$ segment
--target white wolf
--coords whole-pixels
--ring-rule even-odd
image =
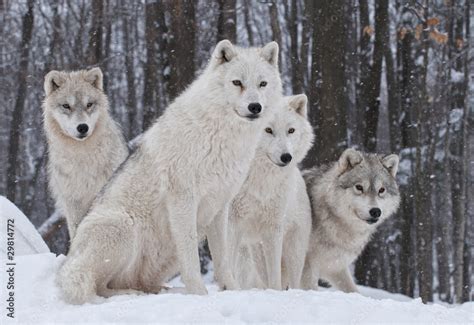
[[[307,119],[307,97],[303,95],[284,97],[275,118],[265,125],[265,132],[261,139],[247,179],[232,204],[230,218],[230,228],[234,259],[234,273],[242,287],[261,287],[278,289],[290,287],[299,288],[311,227],[311,208],[304,181],[297,166],[304,158],[312,145],[313,137],[313,130]],[[259,277],[250,278],[252,271],[252,263],[257,270]],[[247,256],[241,250],[247,250]]]
[[[362,153],[353,149],[346,149],[338,161],[330,166],[310,169],[304,172],[304,176],[312,205],[313,228],[312,232],[302,280],[303,287],[307,289],[318,289],[318,278],[327,280],[336,287],[345,292],[358,292],[349,270],[349,266],[360,254],[379,224],[385,220],[397,210],[400,199],[399,191],[395,178],[398,168],[399,157],[393,154],[383,157],[373,154]]]
[[[282,88],[278,70],[278,46],[274,41],[261,48],[241,49],[224,40],[218,44],[207,67],[201,76],[167,108],[165,112],[144,135],[135,151],[107,185],[79,227],[68,258],[58,274],[58,282],[67,300],[74,303],[83,303],[96,294],[106,296],[129,289],[137,289],[147,292],[159,291],[163,283],[179,271],[188,293],[206,294],[207,290],[201,278],[198,251],[198,241],[207,235],[215,267],[215,276],[220,285],[229,289],[237,288],[228,262],[227,239],[228,206],[245,180],[266,120],[270,118],[273,101],[281,97]]]
[[[44,128],[48,144],[49,155],[48,164],[49,186],[58,208],[66,217],[70,238],[73,239],[78,225],[89,209],[96,195],[106,183],[116,169],[127,158],[128,150],[123,136],[119,127],[110,116],[108,100],[103,90],[102,73],[98,67],[93,69],[73,72],[51,71],[46,75],[44,85],[46,96],[43,104],[44,122]]]

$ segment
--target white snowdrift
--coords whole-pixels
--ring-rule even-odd
[[[80,322],[150,322],[170,323],[174,322],[213,323],[261,323],[265,322],[282,323],[365,323],[369,322],[378,323],[388,322],[393,323],[409,322],[414,323],[474,323],[474,303],[451,307],[437,304],[425,305],[418,299],[413,300],[400,295],[393,295],[380,290],[361,288],[362,293],[371,297],[324,290],[319,292],[295,290],[279,292],[270,290],[232,291],[218,292],[214,284],[207,285],[210,292],[208,296],[199,296],[176,294],[144,295],[126,295],[113,297],[108,299],[97,297],[93,303],[80,306],[67,305],[60,299],[58,289],[54,283],[55,274],[65,256],[56,257],[53,253],[17,257],[15,278],[15,322],[25,323]],[[5,297],[2,296],[2,319],[6,319]],[[2,282],[2,294],[6,293]]]
[[[12,224],[14,227],[14,252],[15,256],[51,252],[34,226],[24,214],[11,202],[6,198],[0,195],[0,238],[1,242],[0,247],[0,256],[5,256],[7,248],[7,225],[8,219],[13,220]]]

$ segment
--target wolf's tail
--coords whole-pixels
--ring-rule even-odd
[[[95,296],[97,291],[96,286],[96,280],[91,270],[80,268],[78,264],[74,259],[74,257],[68,257],[66,261],[62,266],[58,272],[56,282],[60,289],[63,299],[70,304],[83,304],[91,300]]]

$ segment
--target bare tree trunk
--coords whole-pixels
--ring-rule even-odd
[[[100,63],[102,58],[102,44],[103,28],[104,8],[104,4],[103,0],[96,0],[92,2],[92,24],[89,33],[89,41],[87,53],[87,61],[89,65],[96,65]]]
[[[277,42],[281,48],[282,44],[282,38],[281,29],[279,21],[278,3],[274,2],[269,3],[270,18],[270,22],[273,38],[273,40]],[[279,51],[279,60],[280,64],[282,63],[281,56],[282,51]]]
[[[219,10],[218,22],[217,27],[217,41],[227,39],[234,43],[236,42],[236,24],[237,20],[236,15],[236,0],[218,0]]]
[[[171,26],[170,31],[171,37],[168,46],[168,55],[170,67],[170,75],[168,85],[168,92],[170,100],[174,100],[192,81],[194,78],[195,67],[194,63],[196,22],[195,17],[195,5],[193,1],[188,1],[180,0],[178,1],[173,1],[171,5]]]
[[[382,64],[384,53],[384,48],[389,46],[388,41],[388,27],[389,23],[388,12],[388,0],[381,0],[376,2],[375,17],[375,38],[373,58],[372,59],[373,63],[369,70],[368,79],[364,81],[362,86],[364,99],[363,103],[368,106],[361,108],[364,113],[365,129],[363,137],[364,147],[367,152],[374,152],[377,147],[377,130],[379,113],[381,80],[382,72]],[[383,271],[377,257],[380,247],[383,242],[382,233],[377,233],[367,246],[362,254],[357,261],[355,273],[357,280],[362,284],[374,287],[378,287],[378,282],[379,274]],[[363,59],[368,59],[364,54]],[[363,42],[364,38],[360,41]]]
[[[305,161],[306,166],[323,163],[336,160],[347,145],[346,109],[347,99],[345,88],[345,52],[344,3],[339,1],[321,0],[311,4],[313,15],[313,47],[311,79],[309,90],[310,94],[310,119],[315,127],[316,140]]]
[[[157,76],[156,72],[158,67],[156,58],[157,56],[158,29],[156,27],[156,22],[158,18],[159,3],[152,1],[148,1],[145,7],[145,31],[146,53],[146,63],[144,69],[144,87],[143,102],[144,108],[142,129],[145,130],[152,124],[157,116],[157,91],[158,87],[157,82]]]
[[[136,98],[135,81],[135,72],[133,59],[134,55],[134,50],[132,46],[130,46],[131,41],[129,35],[130,31],[129,18],[125,13],[122,21],[123,39],[125,56],[125,60],[126,74],[128,95],[127,96],[128,127],[128,138],[133,139],[139,132],[135,127],[135,121],[137,106]],[[122,0],[122,8],[125,9],[126,7],[126,2]]]
[[[17,82],[18,88],[15,105],[10,126],[8,156],[7,179],[7,196],[11,202],[16,203],[16,195],[17,171],[16,169],[20,143],[20,127],[23,121],[23,114],[28,87],[27,78],[29,62],[30,44],[34,23],[34,0],[28,0],[27,7],[28,8],[22,19],[22,33],[20,45],[20,60],[18,77]]]

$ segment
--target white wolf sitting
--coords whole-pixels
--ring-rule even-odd
[[[43,104],[44,122],[44,128],[48,144],[49,155],[48,164],[49,186],[56,203],[57,209],[65,216],[71,240],[73,239],[78,225],[89,209],[96,195],[106,183],[116,169],[127,157],[128,151],[124,138],[119,127],[110,116],[108,100],[103,90],[103,77],[100,68],[95,69],[72,72],[51,71],[46,75],[44,85],[46,96]]]
[[[246,177],[265,123],[270,117],[274,99],[280,98],[282,89],[278,69],[278,46],[274,41],[259,49],[241,49],[224,40],[217,45],[209,64],[201,76],[167,108],[165,112],[144,135],[137,148],[95,202],[90,212],[81,223],[67,259],[58,274],[58,282],[67,300],[74,303],[84,303],[96,294],[107,296],[132,288],[148,292],[158,292],[162,284],[179,271],[188,293],[206,294],[207,290],[201,277],[197,243],[206,235],[214,262],[216,278],[220,285],[229,289],[237,288],[228,260],[227,239],[228,206],[240,188]]]
[[[373,154],[362,153],[353,149],[347,149],[341,156],[339,160],[330,166],[317,167],[303,172],[312,205],[313,228],[312,232],[302,280],[302,284],[305,289],[318,289],[318,279],[328,280],[332,285],[345,292],[358,292],[349,270],[349,266],[360,254],[379,224],[385,220],[397,210],[400,199],[398,187],[395,179],[399,161],[398,156],[393,154],[383,157]]]
[[[230,227],[234,259],[234,273],[241,286],[246,288],[259,287],[278,289],[290,287],[299,288],[311,227],[311,208],[304,181],[297,166],[304,158],[311,146],[314,137],[312,128],[307,119],[307,97],[302,94],[283,98],[278,112],[274,119],[265,125],[265,132],[261,139],[247,179],[231,206]],[[258,276],[252,276],[253,268],[257,270]]]

